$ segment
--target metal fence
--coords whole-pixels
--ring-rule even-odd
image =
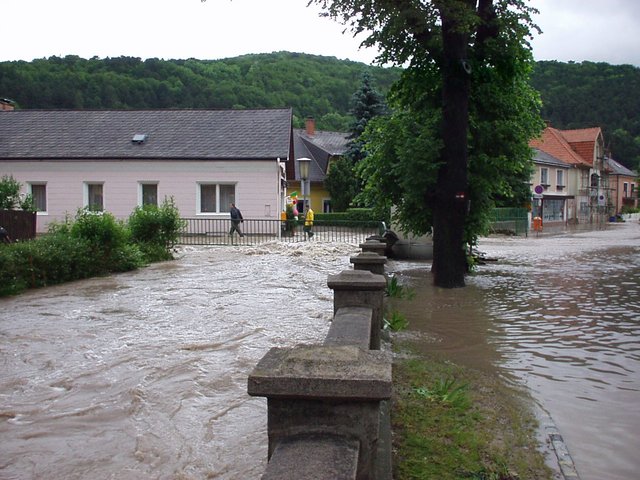
[[[529,229],[528,212],[526,208],[494,208],[491,217],[491,233],[512,233],[516,235],[524,234],[526,237]]]
[[[329,222],[315,221],[311,231],[311,237],[304,230],[304,221],[289,220],[285,221],[276,220],[246,219],[239,226],[242,233],[242,237],[236,232],[230,235],[231,225],[230,219],[215,219],[183,218],[184,226],[180,233],[179,243],[185,245],[256,245],[277,240],[292,243],[307,241],[352,243],[357,244],[363,242],[372,235],[380,235],[383,230],[383,222],[359,221],[333,221]]]

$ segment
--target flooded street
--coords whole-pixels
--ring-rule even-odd
[[[259,479],[267,462],[266,400],[246,395],[247,374],[270,347],[321,342],[327,333],[332,312],[332,292],[326,286],[327,276],[350,267],[349,256],[357,252],[357,245],[271,243],[262,247],[184,247],[177,261],[153,265],[139,271],[32,291],[0,302],[0,479]],[[542,410],[554,420],[567,444],[583,480],[636,478],[640,465],[640,313],[640,224],[611,225],[607,230],[535,238],[495,237],[481,240],[479,250],[498,260],[481,267],[464,289],[447,290],[432,288],[428,265],[393,261],[387,267],[417,291],[408,314],[411,333],[423,348],[440,352],[461,363],[495,372],[509,382],[526,387]]]
[[[494,237],[481,240],[479,250],[498,260],[480,267],[476,275],[470,276],[463,291],[437,289],[430,286],[432,280],[419,264],[408,268],[398,263],[392,266],[400,271],[403,282],[414,286],[417,296],[409,305],[410,328],[421,333],[418,342],[422,348],[441,353],[459,363],[496,372],[510,383],[528,388],[543,414],[543,424],[549,416],[564,438],[582,480],[620,480],[637,478],[640,467],[640,322],[640,224],[610,225],[607,230],[543,237]]]

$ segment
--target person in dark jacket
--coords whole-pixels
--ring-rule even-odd
[[[4,227],[0,226],[0,243],[11,243],[11,239],[7,231]]]
[[[244,237],[244,236],[239,227],[239,224],[243,222],[243,217],[241,211],[236,207],[234,203],[231,203],[230,206],[231,228],[229,234],[229,235],[233,235],[234,231],[237,231],[240,237]]]

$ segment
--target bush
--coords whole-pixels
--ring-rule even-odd
[[[20,191],[23,184],[20,183],[11,176],[4,175],[0,180],[0,209],[5,210],[14,210],[18,209],[35,212],[35,208],[32,196],[30,195],[21,195]]]
[[[627,214],[640,213],[640,208],[638,207],[634,207],[627,205],[623,205],[621,209],[620,214]]]
[[[0,248],[0,295],[6,295],[18,293],[22,290],[56,284],[87,277],[100,273],[96,271],[89,244],[84,240],[72,237],[63,233],[53,233],[34,240],[5,245]]]
[[[133,211],[128,220],[128,226],[131,236],[131,240],[137,244],[147,261],[156,261],[167,260],[172,257],[170,251],[177,242],[184,222],[180,218],[178,210],[175,206],[173,198],[165,200],[161,206],[149,205],[138,207]]]
[[[82,239],[88,242],[90,251],[98,274],[113,271],[122,271],[127,270],[126,265],[130,264],[132,260],[129,255],[123,255],[123,251],[129,240],[129,233],[124,223],[119,221],[110,212],[94,212],[87,209],[80,209],[77,214],[75,220],[70,229],[71,236],[78,239]]]
[[[172,259],[170,251],[177,241],[183,224],[172,200],[164,203],[160,208],[136,209],[131,216],[131,226],[119,221],[109,212],[95,212],[85,209],[78,210],[75,219],[66,218],[64,222],[51,224],[48,234],[29,241],[9,244],[0,244],[0,296],[15,294],[29,288],[35,288],[115,272],[129,271],[142,266],[147,262]]]

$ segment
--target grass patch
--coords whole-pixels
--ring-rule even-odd
[[[400,284],[396,276],[394,275],[389,278],[385,290],[385,295],[391,298],[412,300],[415,296],[415,291],[411,288]]]
[[[387,311],[383,319],[383,329],[392,331],[396,332],[404,330],[408,327],[408,321],[404,315],[395,310],[390,312]]]
[[[453,364],[440,358],[411,356],[394,363],[394,394],[392,416],[394,439],[394,479],[482,479],[486,480],[551,479],[553,475],[544,462],[544,456],[538,449],[535,434],[537,425],[533,414],[516,392],[503,385],[499,380],[487,374]]]

